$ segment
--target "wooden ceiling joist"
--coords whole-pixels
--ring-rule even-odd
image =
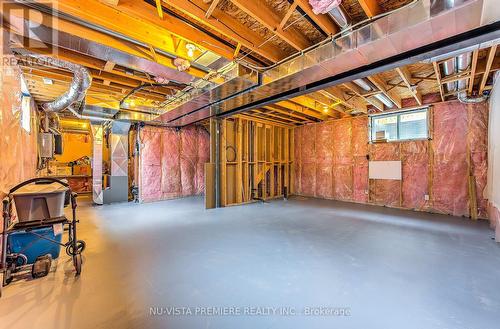
[[[309,122],[316,121],[318,120],[313,117],[308,116],[305,114],[301,113],[292,111],[274,104],[273,105],[265,106],[262,108],[278,113],[280,113],[286,116],[293,118],[295,118],[302,122]]]
[[[487,56],[486,66],[480,83],[479,90],[479,94],[482,94],[485,89],[485,88],[489,75],[496,53],[497,45],[493,45],[490,49]]]
[[[157,11],[158,13],[158,17],[159,15],[160,19],[163,19],[164,17],[164,15],[162,7],[161,0],[155,0],[156,4]],[[119,3],[115,4],[118,5],[118,4]]]
[[[370,18],[375,16],[381,13],[382,11],[378,1],[374,0],[358,0],[358,1],[366,15]]]
[[[287,121],[287,122],[296,124],[297,123],[301,124],[303,121],[287,117],[278,113],[273,113],[275,112],[271,110],[261,109],[257,109],[252,111],[255,112],[262,114],[266,116],[269,116],[276,119],[283,120]]]
[[[83,37],[87,40],[113,48],[131,55],[150,60],[154,60],[158,63],[175,70],[178,68],[172,62],[171,58],[157,53],[152,56],[150,47],[143,47],[127,41],[118,39],[112,36],[96,30],[55,17],[39,12],[42,18],[42,24],[47,24],[47,28],[55,28],[59,31]],[[203,77],[208,73],[195,67],[191,67],[185,72],[199,78]],[[20,31],[13,31],[22,38],[32,38],[33,36],[29,31],[24,30]],[[172,45],[172,41],[170,39],[169,42],[163,42],[163,49],[169,52],[175,52]],[[23,11],[14,10],[12,14],[17,16],[23,19]],[[111,63],[104,67],[105,70],[110,69]],[[35,52],[40,48],[32,48],[31,50]],[[110,7],[100,4],[108,9]],[[151,42],[148,45],[154,46]],[[22,8],[19,4],[17,7]],[[31,44],[26,42],[23,44]]]
[[[285,15],[282,19],[278,27],[279,30],[283,30],[290,17],[296,9],[297,7],[297,2],[295,2],[291,4]]]
[[[294,3],[297,3],[300,8],[320,27],[322,31],[328,35],[333,35],[339,32],[340,30],[336,24],[335,24],[331,18],[324,14],[315,14],[312,10],[312,8],[308,1],[309,0],[295,0]]]
[[[368,77],[368,80],[376,87],[388,98],[395,104],[397,108],[401,109],[402,108],[402,104],[401,97],[396,91],[392,90],[388,90],[388,87],[386,82],[381,79],[378,75],[373,75]]]
[[[378,111],[384,111],[384,104],[373,96],[372,97],[373,93],[367,93],[360,88],[360,87],[355,84],[351,82],[348,82],[343,84],[343,85],[357,96],[362,98],[366,103],[370,104],[375,107]],[[376,91],[379,92],[381,91]]]
[[[433,62],[433,68],[435,72],[437,84],[438,84],[439,91],[441,99],[441,101],[445,101],[444,92],[443,86],[441,82],[441,74],[439,65],[437,62]]]
[[[476,49],[473,53],[472,56],[471,70],[469,82],[468,86],[468,90],[467,92],[469,96],[471,95],[474,87],[477,65],[479,50]]]
[[[311,45],[307,39],[302,33],[292,26],[284,30],[278,28],[282,19],[268,6],[265,0],[255,0],[251,1],[245,0],[232,0],[231,2],[247,14],[271,31],[278,37],[286,42],[294,48],[298,50],[303,50]]]
[[[140,42],[154,47],[170,53],[175,52],[169,35],[174,34],[184,39],[199,45],[216,53],[228,59],[232,58],[233,48],[222,42],[198,30],[185,22],[170,16],[163,19],[159,18],[154,6],[152,11],[143,1],[125,0],[121,0],[117,6],[108,5],[96,0],[51,0],[51,3],[60,11],[91,23],[119,33]],[[45,4],[47,0],[34,0]]]
[[[296,112],[305,114],[309,116],[320,120],[323,120],[327,117],[321,113],[300,105],[290,101],[281,101],[274,104],[282,107]]]
[[[205,14],[206,19],[207,18],[210,18],[213,12],[217,6],[219,4],[220,0],[213,0],[210,4],[210,5]]]
[[[358,97],[348,97],[344,91],[338,86],[330,87],[326,88],[321,92],[328,94],[332,96],[336,99],[341,101],[344,105],[353,110],[362,112],[367,113],[367,108],[366,104],[363,100]]]
[[[397,73],[399,74],[404,83],[407,87],[409,91],[417,102],[420,107],[423,103],[422,100],[422,96],[419,90],[418,85],[414,85],[413,83],[413,79],[410,72],[407,67],[402,67],[396,68]]]
[[[190,17],[229,38],[258,54],[266,58],[272,62],[276,62],[288,56],[278,47],[269,43],[265,43],[265,39],[255,31],[249,29],[240,22],[226,13],[215,7],[210,18],[206,18],[205,14],[210,5],[201,0],[192,0],[188,1],[180,0],[167,0],[169,5],[182,12]]]

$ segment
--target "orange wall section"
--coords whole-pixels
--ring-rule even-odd
[[[63,133],[63,155],[56,155],[55,158],[56,162],[65,163],[70,162],[85,156],[91,157],[92,153],[92,138],[90,134],[68,133]]]

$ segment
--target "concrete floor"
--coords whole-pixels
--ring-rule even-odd
[[[314,199],[296,199],[205,211],[201,197],[147,204],[124,204],[78,208],[81,221],[80,237],[88,241],[82,277],[75,278],[68,257],[61,257],[54,272],[38,280],[18,281],[5,288],[0,304],[0,322],[2,328],[150,328],[194,329],[205,328],[408,328],[492,329],[500,326],[500,246],[491,240],[492,233],[485,222],[474,223],[464,219]],[[347,316],[300,314],[309,307],[316,312],[346,312]],[[207,316],[195,313],[218,311],[237,315]],[[184,315],[168,315],[172,310]],[[153,310],[164,315],[151,315]],[[224,310],[217,307],[235,307]],[[294,315],[283,316],[284,311]]]

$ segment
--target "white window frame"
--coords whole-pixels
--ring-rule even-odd
[[[397,132],[397,139],[382,141],[387,143],[394,142],[414,141],[423,140],[428,140],[432,139],[431,136],[430,125],[431,127],[430,120],[431,112],[429,107],[424,107],[420,108],[417,108],[409,110],[397,111],[387,113],[375,114],[369,116],[369,143],[380,143],[381,141],[376,140],[373,130],[373,120],[377,118],[383,117],[396,116],[397,118],[397,126],[396,124]],[[399,138],[400,134],[400,117],[405,114],[413,113],[417,113],[419,112],[426,112],[427,124],[427,137],[418,138],[402,139]]]

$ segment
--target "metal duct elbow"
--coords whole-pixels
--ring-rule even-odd
[[[340,5],[336,7],[327,12],[332,17],[336,24],[340,27],[341,31],[345,30],[351,26],[351,20],[347,13],[343,10],[343,9]]]
[[[59,112],[67,108],[74,103],[83,100],[87,91],[91,84],[92,78],[88,70],[83,66],[53,58],[37,56],[37,58],[45,60],[52,65],[61,68],[69,70],[74,74],[68,90],[52,102],[44,103],[42,106],[43,110],[47,112]]]

